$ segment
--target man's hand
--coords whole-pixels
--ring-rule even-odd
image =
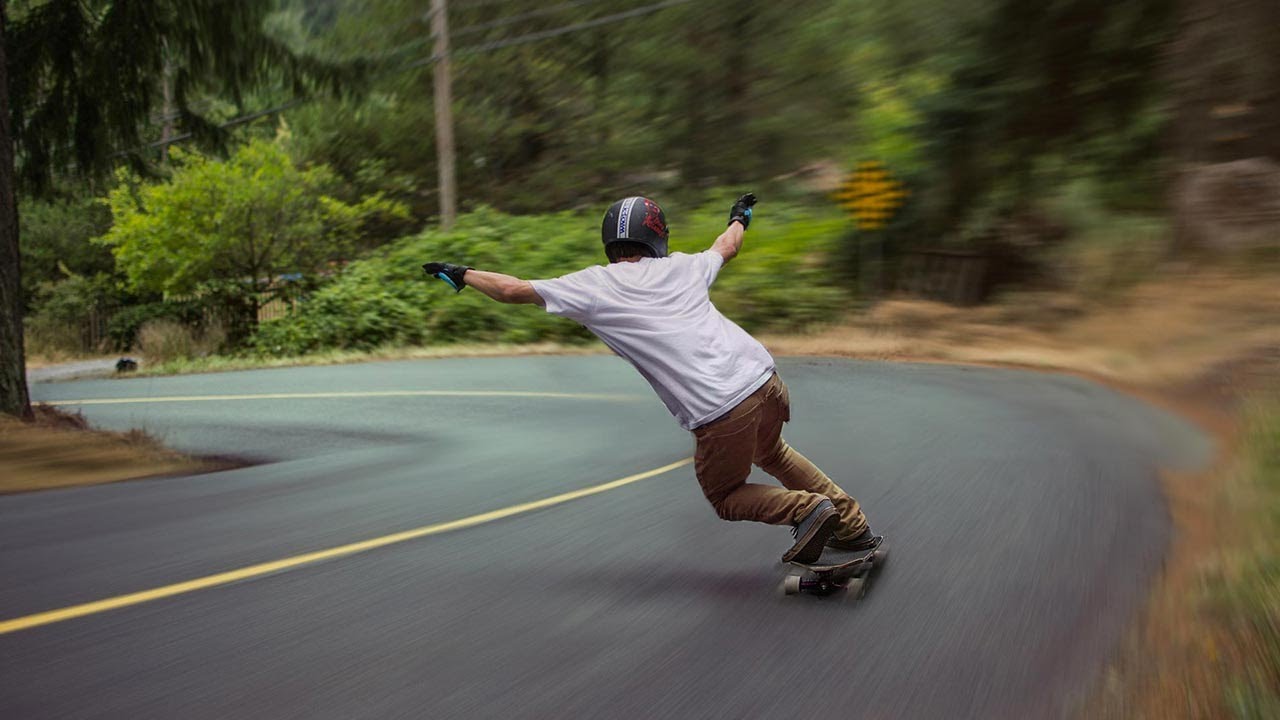
[[[422,266],[426,273],[442,280],[459,292],[467,285],[464,279],[465,273],[473,268],[448,263],[430,262]]]
[[[757,201],[756,196],[752,193],[746,193],[737,199],[730,211],[728,224],[730,225],[735,222],[741,223],[745,231],[748,227],[752,217],[752,208]]]

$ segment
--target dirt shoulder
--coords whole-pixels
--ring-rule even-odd
[[[194,458],[167,449],[141,431],[118,433],[90,429],[83,417],[44,407],[37,407],[34,422],[26,422],[7,416],[0,416],[0,494],[103,483],[168,475],[186,475],[235,467],[236,463],[225,460]]]
[[[1280,529],[1280,497],[1276,492],[1275,468],[1266,469],[1263,458],[1274,455],[1279,434],[1260,432],[1260,422],[1280,424],[1280,353],[1260,353],[1217,366],[1197,379],[1163,395],[1163,400],[1215,435],[1220,450],[1213,466],[1200,473],[1165,473],[1162,480],[1176,532],[1161,576],[1153,588],[1149,603],[1081,716],[1093,718],[1170,718],[1275,717],[1280,708],[1280,615],[1277,534]]]
[[[1275,277],[1207,273],[1162,279],[1139,286],[1121,296],[1090,301],[1059,293],[1030,293],[1012,296],[989,306],[963,308],[916,300],[889,300],[851,321],[804,335],[765,335],[761,340],[777,355],[830,355],[870,359],[944,361],[1073,371],[1133,386],[1169,389],[1195,382],[1215,367],[1280,346],[1280,281]]]

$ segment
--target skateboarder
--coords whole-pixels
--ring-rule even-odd
[[[793,527],[794,544],[783,556],[784,561],[814,562],[828,545],[845,551],[872,548],[874,539],[858,503],[780,437],[783,424],[791,419],[788,389],[776,372],[774,360],[764,346],[717,310],[707,295],[721,268],[739,253],[757,198],[748,192],[732,204],[727,228],[706,251],[694,254],[668,253],[668,228],[662,208],[646,197],[629,197],[612,204],[602,222],[602,238],[609,265],[594,266],[553,279],[528,281],[511,276],[448,263],[426,262],[424,270],[459,291],[468,285],[498,302],[534,304],[582,324],[641,373],[683,427],[696,438],[695,473],[703,491],[718,516],[726,520],[749,520]],[[746,482],[753,462],[780,481],[783,487]]]

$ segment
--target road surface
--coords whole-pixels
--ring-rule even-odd
[[[434,360],[35,385],[34,398],[78,409],[102,428],[142,427],[183,451],[244,457],[260,464],[228,472],[0,497],[0,718],[847,717],[1061,717],[1076,709],[1141,605],[1169,541],[1170,522],[1158,485],[1159,468],[1195,468],[1212,453],[1209,440],[1184,422],[1088,381],[1057,375],[977,368],[810,359],[782,360],[795,411],[787,438],[862,502],[874,529],[888,536],[894,558],[859,605],[780,595],[778,557],[791,541],[785,528],[719,521],[699,493],[688,459],[693,445],[637,375],[616,357]]]

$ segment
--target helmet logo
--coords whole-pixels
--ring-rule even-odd
[[[655,203],[646,198],[644,199],[645,209],[645,215],[643,224],[661,238],[666,239],[668,236],[668,229],[662,218],[662,211]]]
[[[624,200],[619,211],[617,227],[617,238],[625,238],[629,237],[628,230],[630,215],[636,201],[641,198],[635,197],[631,197]]]

